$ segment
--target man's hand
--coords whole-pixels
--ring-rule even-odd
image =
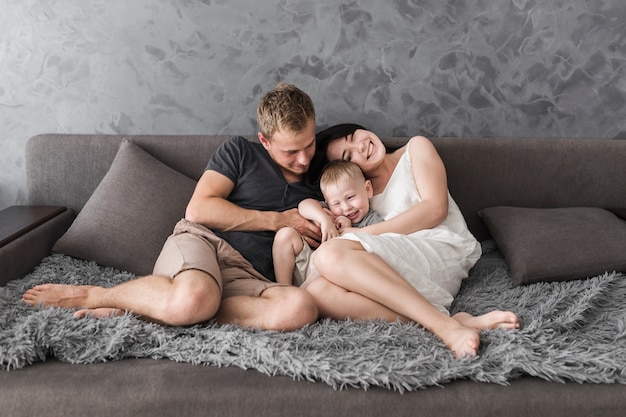
[[[294,208],[280,213],[282,222],[283,223],[281,227],[292,227],[302,236],[307,244],[314,248],[318,247],[321,240],[321,230],[316,224],[300,215],[297,208]]]

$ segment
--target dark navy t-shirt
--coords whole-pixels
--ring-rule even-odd
[[[227,200],[243,208],[256,210],[280,212],[297,207],[300,201],[307,198],[321,199],[320,194],[312,187],[303,182],[287,183],[279,168],[260,143],[250,141],[242,137],[234,137],[224,143],[216,150],[205,169],[218,172],[227,177],[236,184]],[[223,232],[213,230],[216,234],[228,242],[236,249],[264,276],[275,282],[272,258],[272,245],[275,233],[271,231],[255,232]]]

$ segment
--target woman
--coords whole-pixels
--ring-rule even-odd
[[[384,222],[358,229],[349,229],[343,232],[340,239],[328,240],[317,249],[314,261],[322,278],[307,280],[303,286],[312,294],[322,315],[338,319],[348,318],[366,320],[381,318],[388,321],[400,320],[417,322],[435,334],[459,357],[476,355],[480,341],[478,330],[489,328],[519,328],[518,318],[513,312],[495,311],[476,317],[466,313],[459,313],[450,318],[448,310],[464,279],[481,254],[480,245],[469,231],[460,210],[448,192],[445,168],[431,141],[421,136],[412,137],[405,146],[390,152],[376,135],[357,125],[344,124],[332,127],[317,134],[317,152],[329,160],[347,160],[356,163],[372,183],[374,194],[370,205],[384,217]]]

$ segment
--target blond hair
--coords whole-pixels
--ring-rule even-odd
[[[315,121],[315,113],[312,101],[306,93],[292,84],[280,83],[262,98],[257,108],[257,120],[260,132],[270,141],[275,132],[280,131],[284,131],[292,133],[300,133],[306,128],[309,120]]]
[[[336,160],[328,163],[325,167],[320,178],[320,189],[324,194],[328,187],[343,182],[358,180],[365,182],[365,177],[360,167],[356,164],[352,162],[344,160]]]

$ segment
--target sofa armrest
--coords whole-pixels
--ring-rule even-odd
[[[49,255],[54,244],[70,226],[74,218],[73,212],[63,207],[33,206],[12,206],[0,212],[0,286],[4,285],[11,280],[20,278],[33,270],[45,256]]]

